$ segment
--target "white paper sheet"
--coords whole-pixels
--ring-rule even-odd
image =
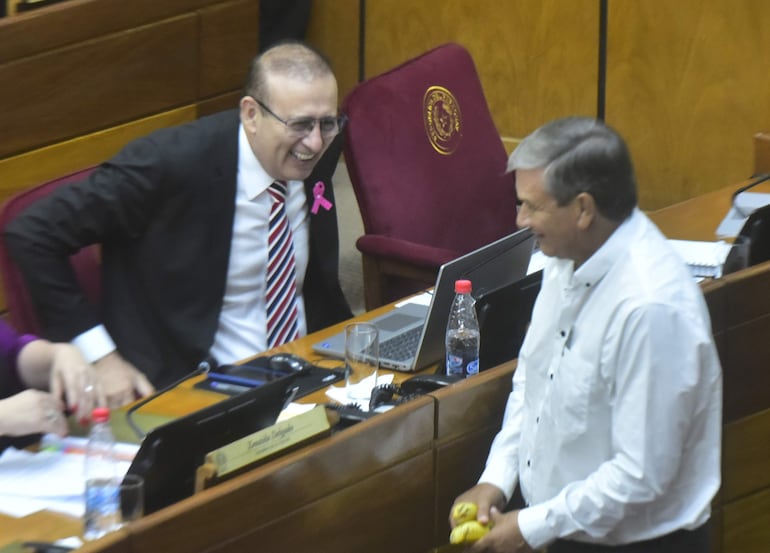
[[[76,517],[82,516],[84,512],[84,451],[86,438],[59,438],[55,436],[45,436],[40,453],[7,448],[0,457],[0,511],[15,517],[21,517],[43,509],[59,512]],[[121,459],[118,464],[118,475],[125,475],[138,448],[136,444],[116,444],[116,451]]]

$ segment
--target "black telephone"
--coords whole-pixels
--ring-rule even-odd
[[[344,379],[344,371],[340,370],[322,368],[296,355],[285,353],[279,353],[269,356],[257,357],[243,364],[231,364],[219,365],[211,362],[206,380],[196,383],[195,387],[206,389],[229,395],[235,395],[280,378],[292,375],[296,377],[295,382],[299,388],[296,397],[300,397]]]
[[[422,395],[429,393],[443,387],[459,381],[463,379],[463,375],[431,374],[418,375],[406,380],[399,385],[388,384],[376,386],[372,392],[369,408],[370,412],[374,412],[400,404]]]
[[[397,405],[463,379],[462,375],[429,374],[415,376],[401,383],[401,385],[387,384],[375,386],[370,397],[369,410],[365,411],[357,404],[326,404],[326,407],[336,411],[341,419],[337,427],[343,429],[370,418],[379,412],[383,412]]]
[[[223,383],[250,388],[293,374],[302,374],[310,371],[312,364],[296,356],[289,354],[277,354],[272,356],[258,357],[243,364],[234,364],[216,365],[208,372],[208,378],[216,383]]]

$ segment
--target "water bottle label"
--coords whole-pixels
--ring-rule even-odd
[[[447,374],[463,374],[463,357],[457,355],[447,354],[446,364]]]
[[[119,505],[119,488],[115,480],[91,480],[86,483],[85,504],[85,538],[90,539],[95,539],[117,528],[120,522]]]
[[[467,371],[467,375],[474,375],[479,373],[479,359],[476,359],[468,363],[466,370]]]

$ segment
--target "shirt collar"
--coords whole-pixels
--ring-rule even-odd
[[[622,222],[596,252],[577,269],[572,276],[572,285],[591,287],[597,283],[607,274],[618,258],[622,256],[633,241],[632,238],[643,223],[643,216],[637,207],[630,216]]]
[[[251,148],[242,123],[239,127],[239,140],[238,144],[239,154],[239,170],[242,174],[243,189],[249,199],[252,200],[267,189],[272,183],[275,180],[267,174],[259,162]]]

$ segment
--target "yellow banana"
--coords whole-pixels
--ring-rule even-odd
[[[456,504],[455,504],[452,510],[452,519],[456,525],[465,522],[475,520],[477,515],[477,504],[470,502],[461,502]]]
[[[450,543],[453,544],[469,543],[474,542],[480,539],[489,532],[489,526],[484,525],[474,519],[463,523],[457,526],[451,531],[450,538]]]

